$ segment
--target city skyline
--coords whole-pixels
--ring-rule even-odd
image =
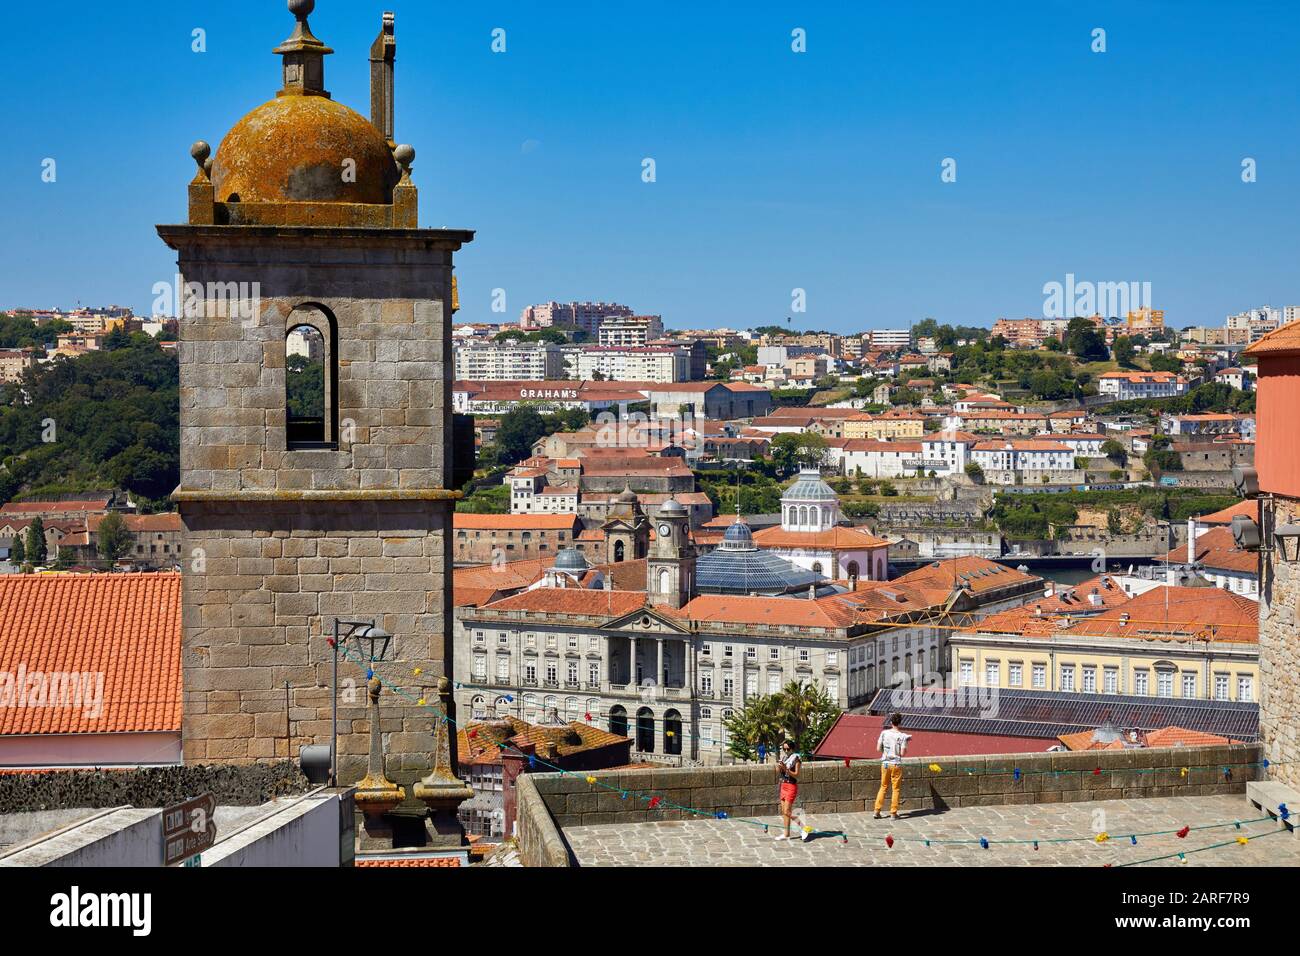
[[[1041,314],[1048,282],[1148,282],[1172,326],[1215,325],[1244,307],[1295,300],[1285,233],[1300,184],[1287,166],[1300,148],[1293,123],[1297,92],[1280,81],[1298,14],[1281,4],[1258,4],[1238,19],[1189,16],[1187,5],[1165,5],[973,13],[944,6],[922,23],[902,12],[789,13],[762,4],[741,21],[721,11],[692,11],[689,23],[579,5],[546,16],[511,5],[488,13],[387,3],[323,7],[312,26],[337,52],[327,60],[326,86],[340,102],[367,113],[366,56],[384,8],[397,11],[399,139],[417,148],[414,176],[426,203],[422,225],[475,228],[479,238],[458,266],[462,322],[516,321],[524,306],[553,299],[621,301],[679,328],[776,324],[838,332],[902,326],[930,316],[954,325]],[[243,42],[245,33],[286,33],[281,5],[237,2],[218,9],[167,5],[140,23],[90,7],[60,27],[71,46],[116,51],[96,80],[105,106],[89,114],[81,106],[85,80],[75,71],[44,72],[39,51],[11,41],[6,58],[19,77],[4,93],[21,150],[2,158],[15,222],[60,222],[62,229],[5,232],[0,280],[4,308],[120,302],[147,313],[154,284],[173,281],[174,266],[152,240],[152,224],[176,219],[182,204],[169,185],[193,167],[181,143],[218,138],[239,114],[274,95],[279,71],[270,50]],[[39,11],[19,8],[10,38],[39,29]],[[98,249],[68,274],[68,244]],[[943,160],[956,159],[956,182],[941,182]],[[792,52],[794,29],[806,30],[807,53]],[[1243,160],[1255,160],[1257,182],[1242,182]],[[806,291],[807,312],[791,310],[795,289]],[[655,183],[641,181],[645,158],[655,159]],[[1106,52],[1093,52],[1095,28],[1106,30]],[[56,182],[42,181],[45,159],[56,160]],[[505,53],[491,51],[496,28],[505,29]],[[206,52],[192,52],[194,29],[202,29]]]

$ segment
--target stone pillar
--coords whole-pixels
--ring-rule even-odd
[[[655,683],[662,688],[666,688],[667,682],[664,672],[664,639],[660,636],[656,641],[656,666]]]
[[[1257,695],[1260,703],[1260,731],[1264,757],[1270,761],[1269,778],[1300,790],[1300,735],[1297,731],[1297,715],[1300,711],[1300,646],[1295,639],[1300,607],[1300,564],[1288,562],[1279,547],[1265,560],[1261,583],[1261,610],[1259,630],[1260,665]],[[1276,497],[1273,522],[1265,522],[1265,536],[1280,525],[1300,523],[1300,502],[1292,498]],[[1213,696],[1212,673],[1206,694]],[[1289,542],[1288,551],[1294,555],[1295,544]]]
[[[629,659],[629,678],[628,683],[633,686],[638,686],[639,682],[637,678],[637,644],[638,642],[636,637],[629,637],[630,654]]]

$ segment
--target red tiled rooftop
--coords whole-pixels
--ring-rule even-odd
[[[16,674],[21,666],[27,673],[104,674],[102,710],[98,717],[86,717],[86,707],[0,707],[0,735],[153,732],[179,732],[181,715],[181,579],[179,573],[150,574],[44,575],[0,575],[0,673]]]

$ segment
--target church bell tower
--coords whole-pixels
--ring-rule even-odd
[[[403,674],[405,687],[421,692],[451,673],[453,483],[450,319],[453,308],[453,254],[474,238],[469,230],[419,229],[413,148],[392,142],[394,27],[388,14],[372,53],[372,115],[369,119],[334,100],[325,85],[324,58],[333,53],[308,27],[315,0],[289,0],[296,27],[275,51],[282,59],[282,89],[234,125],[215,151],[201,141],[190,150],[198,167],[189,187],[189,221],[157,228],[178,259],[177,299],[180,321],[181,483],[175,494],[183,524],[183,747],[186,763],[244,762],[293,757],[300,746],[331,739],[331,643],[337,622],[373,622],[392,635],[382,675]],[[408,783],[431,770],[431,712],[399,694],[385,694],[384,731],[391,777]],[[339,780],[346,784],[367,773],[366,665],[345,653],[340,666]],[[347,678],[363,690],[348,693]]]

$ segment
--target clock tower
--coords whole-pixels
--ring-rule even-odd
[[[670,498],[661,507],[655,521],[656,539],[647,560],[647,593],[649,603],[653,606],[666,605],[679,609],[692,598],[695,578],[695,552],[689,536],[689,514],[675,498]]]

